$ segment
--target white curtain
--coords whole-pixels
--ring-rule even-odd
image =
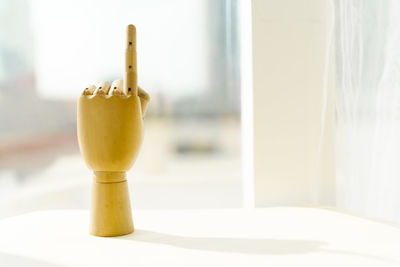
[[[335,0],[336,35],[336,63],[337,109],[337,204],[340,208],[371,217],[380,219],[400,222],[400,0]]]

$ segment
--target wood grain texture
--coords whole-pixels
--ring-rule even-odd
[[[79,144],[81,153],[88,167],[94,171],[94,180],[92,188],[90,233],[97,236],[115,236],[128,234],[134,231],[126,175],[126,173],[133,165],[138,155],[143,138],[143,118],[150,98],[148,94],[137,86],[136,41],[136,28],[131,24],[127,28],[127,46],[125,56],[125,81],[115,80],[110,87],[110,82],[101,82],[94,91],[94,86],[87,87],[79,98],[77,114],[77,127]]]
[[[134,232],[128,188],[128,187],[124,172],[117,173],[101,172],[95,172],[94,179],[95,180],[92,186],[91,206],[90,233],[97,236],[116,236],[125,235]]]

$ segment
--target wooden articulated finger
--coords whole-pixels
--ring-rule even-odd
[[[136,29],[134,25],[128,25],[127,30],[126,48],[125,55],[125,66],[124,87],[124,91],[126,95],[137,95],[137,67],[136,44]]]
[[[108,81],[104,81],[100,83],[97,88],[95,93],[98,94],[102,95],[106,95],[108,92],[110,88],[110,83]]]
[[[94,91],[95,91],[96,87],[95,85],[90,85],[84,89],[83,94],[84,95],[93,95]]]
[[[140,99],[141,104],[142,116],[144,117],[145,114],[147,109],[147,105],[150,99],[150,97],[142,88],[138,87],[138,95]]]
[[[109,95],[124,95],[123,88],[123,81],[121,80],[116,80],[112,83],[111,88],[109,91]]]

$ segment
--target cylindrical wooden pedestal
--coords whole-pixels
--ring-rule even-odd
[[[127,180],[125,172],[94,172],[94,181],[92,186],[91,207],[90,230],[90,234],[97,236],[117,236],[124,235],[134,232],[132,217]]]

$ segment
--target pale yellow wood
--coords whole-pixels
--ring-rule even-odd
[[[111,88],[109,91],[109,95],[122,95],[123,93],[123,81],[121,80],[116,80],[112,83]]]
[[[117,80],[113,82],[111,86],[108,82],[101,82],[94,91],[94,86],[87,87],[78,100],[77,123],[78,136],[81,153],[88,167],[95,172],[92,191],[90,233],[97,236],[113,236],[124,235],[134,231],[126,175],[126,171],[130,169],[136,160],[143,138],[143,117],[150,97],[143,89],[137,90],[136,39],[136,28],[130,24],[127,29],[127,40],[125,81]]]
[[[90,85],[86,88],[85,89],[83,93],[85,95],[92,95],[94,92],[96,88],[96,86],[94,85]]]
[[[95,172],[94,181],[92,188],[91,209],[90,232],[92,235],[101,236],[118,236],[128,234],[134,232],[129,196],[128,187],[125,175],[125,172],[118,172],[114,173],[104,172]]]
[[[149,102],[150,98],[150,97],[144,90],[139,87],[138,88],[138,95],[140,99],[142,111],[142,115],[144,116],[146,112],[147,108],[147,103]]]
[[[126,95],[132,94],[137,95],[137,66],[136,43],[136,28],[132,25],[128,25],[127,30],[126,46],[125,59],[125,86],[124,90]]]
[[[110,83],[107,81],[103,81],[105,82],[101,82],[98,87],[98,91],[97,94],[108,94],[108,92],[110,89]]]

